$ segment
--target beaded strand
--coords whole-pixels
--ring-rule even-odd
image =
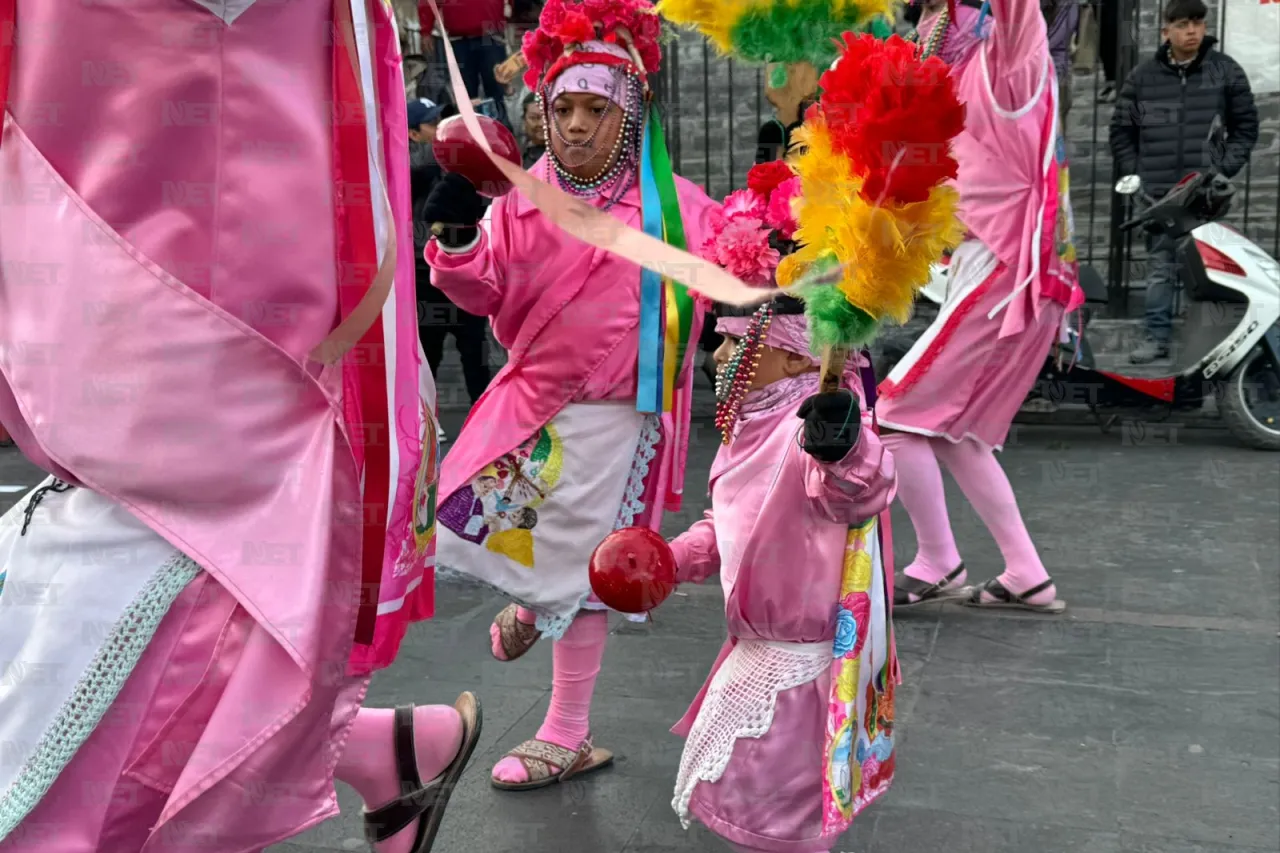
[[[950,25],[950,16],[949,9],[945,7],[940,10],[936,24],[931,32],[928,42],[923,47],[920,53],[921,58],[927,58],[937,55],[945,43]],[[917,29],[914,35],[917,42],[919,41],[919,33]]]
[[[738,343],[732,355],[718,374],[716,384],[717,406],[715,424],[722,434],[722,441],[725,446],[731,442],[740,414],[742,404],[749,393],[764,351],[764,341],[773,318],[773,305],[765,304],[753,316],[743,337]]]

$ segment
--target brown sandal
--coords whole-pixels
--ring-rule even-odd
[[[471,692],[464,692],[454,704],[463,721],[463,737],[459,752],[438,778],[424,785],[418,772],[414,733],[413,704],[395,708],[394,728],[395,752],[402,796],[376,809],[363,811],[365,835],[371,847],[389,839],[418,820],[412,853],[428,853],[431,849],[450,798],[477,745],[482,727],[482,716],[479,702]]]
[[[594,748],[590,735],[576,752],[551,743],[534,739],[529,740],[507,753],[507,757],[517,758],[525,768],[529,778],[524,782],[506,782],[491,778],[492,785],[497,789],[511,791],[524,791],[542,788],[602,769],[612,764],[614,757],[610,750]],[[554,772],[553,767],[563,768]]]
[[[506,657],[504,663],[515,660],[526,654],[541,637],[541,632],[534,626],[523,622],[517,618],[517,605],[511,604],[498,613],[493,620],[499,631],[499,640]]]

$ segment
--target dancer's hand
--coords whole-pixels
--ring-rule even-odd
[[[817,460],[829,464],[838,462],[845,458],[857,443],[861,424],[861,418],[857,397],[847,389],[834,392],[817,394],[805,400],[796,415],[804,420],[803,433],[803,449]]]
[[[459,174],[446,172],[436,183],[429,195],[423,211],[423,218],[431,224],[439,240],[447,246],[454,247],[465,246],[475,240],[477,233],[477,226],[485,211],[486,201],[480,196],[475,187],[468,179]],[[443,226],[436,230],[435,225]]]

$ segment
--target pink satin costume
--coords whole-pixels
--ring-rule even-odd
[[[332,3],[147,0],[113,3],[18,0],[16,40],[0,156],[0,260],[0,417],[26,455],[45,471],[127,508],[144,534],[161,536],[203,569],[170,608],[109,712],[23,823],[0,844],[4,852],[259,850],[337,813],[333,771],[372,671],[391,663],[408,622],[431,615],[430,553],[414,549],[410,515],[435,393],[417,347],[399,50],[389,4],[358,0],[365,109],[345,117],[369,128],[369,169],[385,178],[389,209],[382,234],[397,280],[378,320],[387,345],[378,355],[388,400],[391,488],[380,510],[389,515],[378,620],[362,642],[354,642],[362,579],[360,417],[352,418],[353,358],[324,369],[307,357],[345,315],[335,223],[339,166],[334,144],[335,63]],[[384,180],[373,178],[376,207]]]
[[[494,202],[491,235],[482,230],[479,244],[471,252],[450,255],[433,240],[425,250],[435,283],[462,310],[491,318],[496,339],[509,353],[509,360],[472,410],[443,467],[439,493],[442,501],[492,461],[507,453],[547,423],[568,403],[636,399],[640,279],[639,268],[600,249],[585,245],[553,225],[524,197],[516,192]],[[700,188],[677,176],[676,185],[689,246],[700,246],[709,230],[709,216],[717,206]],[[688,434],[689,407],[683,407],[682,424],[665,415],[659,479],[682,491],[686,444],[679,446],[669,438]],[[641,228],[641,196],[638,184],[626,193],[611,212],[627,226]],[[678,382],[687,399],[693,380],[691,366],[697,346],[690,346]],[[649,503],[651,527],[659,527],[665,502],[660,497]],[[555,181],[545,157],[532,170],[539,178]],[[697,316],[689,339],[696,342],[703,318]]]
[[[899,496],[917,532],[918,553],[905,572],[916,584],[903,583],[899,604],[918,603],[918,596],[953,595],[968,579],[950,527],[939,461],[946,466],[995,538],[1004,559],[1004,572],[990,582],[1001,589],[975,588],[962,593],[970,604],[991,604],[1001,593],[1010,598],[1035,593],[1023,605],[1045,608],[1061,604],[1022,519],[1009,481],[993,454],[1002,448],[1011,424],[1061,332],[1062,316],[1080,302],[1071,239],[1065,163],[1058,125],[1057,89],[1041,7],[1032,0],[992,0],[990,36],[975,40],[951,67],[966,112],[966,127],[953,144],[959,167],[960,216],[970,235],[952,256],[948,297],[933,324],[882,383],[876,412],[899,468]],[[962,7],[951,31],[963,39],[976,23],[978,12]],[[920,35],[926,42],[941,13],[934,10],[921,21]]]
[[[960,217],[971,235],[953,263],[949,296],[935,323],[881,385],[876,410],[882,427],[960,442],[971,438],[990,448],[1001,448],[1009,427],[1060,328],[1061,316],[1075,296],[1074,274],[1063,267],[1055,246],[1058,209],[1056,152],[1056,87],[1040,5],[1030,0],[992,0],[993,31],[952,68],[960,99],[966,105],[966,127],[953,144],[959,167]],[[921,39],[926,42],[937,13],[921,21]],[[985,268],[974,282],[963,278],[967,266]]]
[[[673,732],[688,737],[708,692],[736,645],[749,640],[785,645],[820,644],[827,664],[818,678],[777,694],[771,726],[761,737],[737,738],[722,776],[715,782],[698,782],[687,805],[690,813],[736,848],[781,853],[823,853],[831,849],[850,818],[828,820],[823,781],[830,754],[827,727],[835,669],[830,666],[837,634],[837,619],[850,527],[874,518],[891,504],[895,489],[894,463],[877,438],[869,412],[864,414],[859,441],[842,462],[826,465],[803,452],[797,411],[802,401],[818,391],[817,372],[777,382],[748,396],[732,443],[720,450],[710,473],[711,510],[673,543],[680,582],[701,582],[718,572],[724,593],[728,638],[701,692]],[[845,385],[862,395],[856,370],[847,376]],[[893,662],[886,668],[896,676]]]

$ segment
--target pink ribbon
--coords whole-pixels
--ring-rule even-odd
[[[716,301],[733,305],[752,305],[768,300],[777,293],[746,284],[712,263],[680,250],[623,223],[611,215],[572,197],[495,154],[482,131],[465,85],[447,33],[441,24],[444,49],[455,99],[465,126],[493,163],[533,205],[553,223],[575,238],[665,277],[677,278],[689,289]],[[435,0],[425,0],[439,22],[444,19]]]

